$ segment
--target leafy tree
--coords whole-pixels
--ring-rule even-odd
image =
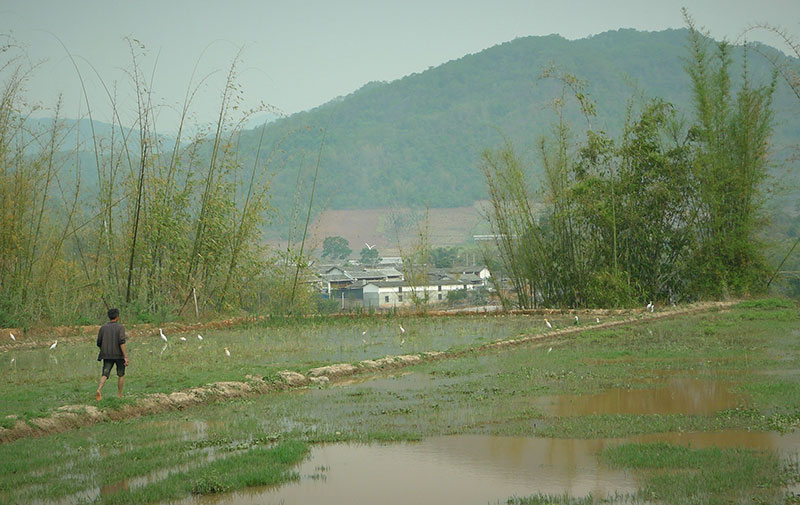
[[[345,259],[349,257],[352,252],[351,248],[349,246],[349,241],[340,236],[327,236],[323,242],[323,250],[322,257],[328,257],[332,259]]]
[[[709,42],[694,27],[692,21],[684,11],[690,30],[689,45],[691,56],[686,68],[692,82],[696,122],[692,131],[696,139],[692,174],[698,182],[697,209],[700,218],[697,229],[698,248],[691,259],[692,285],[699,296],[723,296],[729,294],[742,294],[763,289],[766,283],[767,269],[761,246],[756,237],[762,198],[760,187],[766,177],[769,164],[769,144],[772,133],[772,99],[777,78],[774,73],[771,83],[765,86],[754,86],[745,68],[743,83],[738,92],[734,92],[730,77],[731,47],[725,42],[719,43],[713,53],[708,50]]]
[[[361,262],[363,265],[372,266],[376,265],[380,262],[379,252],[376,247],[369,248],[365,247],[361,249],[360,256]]]
[[[457,289],[448,291],[446,297],[447,301],[450,305],[454,305],[458,303],[463,302],[467,299],[468,291],[465,289]]]
[[[512,294],[518,306],[608,306],[637,304],[652,300],[696,299],[762,291],[768,277],[761,245],[756,237],[762,198],[760,188],[767,174],[775,77],[769,85],[755,86],[745,71],[740,88],[735,94],[731,84],[729,46],[721,42],[712,54],[707,47],[708,39],[699,35],[690,24],[690,57],[687,69],[695,96],[695,121],[686,127],[671,104],[657,98],[644,104],[638,114],[631,105],[622,135],[617,142],[590,128],[594,109],[582,89],[584,84],[567,74],[560,76],[563,91],[556,103],[557,122],[552,136],[541,141],[539,147],[544,173],[541,197],[534,189],[528,169],[508,142],[503,148],[484,152],[482,167],[488,186],[491,204],[489,215],[503,265],[512,287],[500,296]],[[589,127],[583,140],[576,142],[565,118],[564,104],[572,97],[578,102]],[[547,202],[544,211],[533,211],[536,200]]]
[[[438,247],[430,250],[430,262],[437,268],[448,268],[453,266],[458,256],[457,248],[452,247]]]

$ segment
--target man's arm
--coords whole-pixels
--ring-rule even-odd
[[[101,329],[98,333],[96,344],[99,347],[101,347],[102,343],[102,331]]]
[[[129,361],[126,348],[126,344],[125,343],[121,343],[123,344],[120,344],[120,348],[123,354],[124,358],[124,362],[125,366],[128,366],[129,362]]]

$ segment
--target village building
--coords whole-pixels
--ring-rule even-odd
[[[368,268],[353,266],[335,266],[325,268],[322,272],[318,273],[322,293],[329,295],[335,291],[345,289],[355,283],[371,281],[391,281],[402,280],[404,277],[402,273],[394,267],[388,266],[377,268]]]
[[[430,304],[440,303],[446,300],[448,292],[458,289],[468,289],[462,282],[451,279],[441,279],[431,283],[420,285],[413,285],[407,281],[384,281],[368,282],[361,287],[361,297],[364,307],[369,308],[381,308],[379,309],[413,306],[420,301]]]
[[[340,301],[342,309],[353,308],[388,309],[414,306],[419,303],[434,304],[447,302],[449,293],[455,290],[471,290],[487,286],[490,273],[486,266],[449,268],[431,268],[427,273],[427,281],[413,283],[406,279],[398,264],[392,265],[383,264],[377,267],[370,267],[347,265],[330,265],[320,267],[317,273],[317,285],[322,296]]]

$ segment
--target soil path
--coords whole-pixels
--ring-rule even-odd
[[[260,394],[264,394],[321,383],[335,382],[356,374],[367,374],[405,367],[426,361],[453,358],[472,352],[480,352],[532,343],[551,343],[564,336],[591,330],[645,323],[661,319],[727,309],[739,301],[726,301],[694,304],[651,313],[641,311],[620,319],[599,323],[574,326],[488,343],[458,352],[441,352],[433,351],[410,355],[390,356],[374,360],[364,360],[356,364],[346,363],[333,364],[308,370],[306,374],[287,370],[281,372],[274,378],[247,375],[243,381],[218,382],[167,394],[159,393],[146,395],[117,409],[99,409],[92,405],[66,405],[59,408],[48,417],[36,418],[27,421],[10,416],[14,423],[11,428],[0,428],[0,444],[26,437],[47,435],[97,423],[143,416],[171,410],[184,409],[197,405]],[[98,327],[81,327],[67,338],[86,338]],[[223,328],[237,324],[237,320],[226,320],[202,326]],[[154,329],[148,325],[132,329],[144,336]],[[196,331],[200,325],[184,325],[185,331]],[[548,314],[559,311],[523,311],[532,314]],[[32,338],[29,343],[32,347],[38,345],[37,340]],[[178,325],[169,327],[175,332],[180,331]],[[609,310],[596,313],[609,314]]]

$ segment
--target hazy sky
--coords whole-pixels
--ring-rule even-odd
[[[198,92],[194,108],[196,122],[214,121],[226,70],[241,47],[240,82],[247,107],[264,101],[287,113],[310,109],[340,95],[349,94],[371,80],[390,81],[521,36],[557,34],[574,40],[621,27],[653,31],[685,26],[679,9],[686,4],[698,25],[708,29],[713,37],[735,40],[746,26],[760,21],[781,26],[800,36],[800,0],[607,0],[558,1],[520,0],[407,0],[399,1],[363,0],[233,0],[228,2],[199,0],[2,0],[0,7],[0,33],[11,34],[25,48],[31,61],[41,62],[27,84],[29,98],[50,107],[60,91],[64,93],[65,116],[85,115],[79,81],[62,42],[74,57],[85,82],[96,119],[109,120],[108,100],[95,71],[110,88],[116,82],[123,115],[134,109],[132,86],[122,69],[130,67],[131,57],[126,36],[142,41],[148,53],[139,60],[149,80],[152,73],[156,102],[163,105],[159,127],[168,131],[175,116],[170,110],[181,105],[196,64],[195,84],[205,76],[211,74]],[[776,45],[775,41],[756,35],[752,36]]]

